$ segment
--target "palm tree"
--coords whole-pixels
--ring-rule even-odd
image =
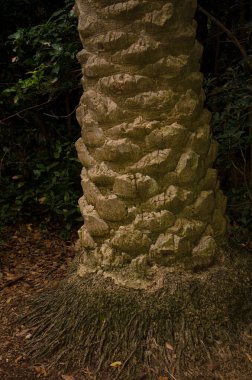
[[[241,342],[239,332],[246,327],[251,311],[251,273],[246,255],[230,254],[219,247],[226,230],[225,210],[226,201],[219,187],[216,170],[211,167],[216,157],[217,144],[211,137],[209,124],[211,116],[203,107],[202,75],[199,71],[202,48],[195,39],[196,24],[193,19],[196,8],[196,0],[77,0],[75,6],[79,21],[79,32],[84,48],[78,55],[83,71],[84,92],[76,115],[82,128],[81,137],[76,143],[79,159],[84,166],[81,175],[84,195],[80,200],[80,206],[85,222],[79,232],[78,255],[67,278],[56,287],[41,294],[34,303],[28,318],[33,328],[32,351],[41,358],[48,356],[57,364],[62,362],[74,366],[81,365],[95,370],[98,378],[104,379],[213,379],[225,372],[230,379],[235,364],[247,375],[249,370],[243,356],[245,343]],[[235,353],[234,357],[230,356],[230,346]]]
[[[203,106],[205,97],[202,88],[202,75],[199,71],[202,48],[195,38],[196,24],[193,18],[196,6],[196,1],[134,1],[121,2],[111,1],[77,1],[79,20],[79,32],[84,49],[77,55],[83,68],[83,81],[84,91],[77,113],[78,120],[82,128],[82,136],[76,143],[79,158],[84,167],[81,177],[84,195],[80,200],[80,207],[85,223],[80,232],[80,244],[83,254],[79,269],[80,274],[100,268],[119,283],[135,287],[145,287],[159,275],[159,268],[174,266],[178,263],[197,268],[207,267],[214,262],[219,239],[225,233],[226,223],[224,216],[226,201],[219,187],[216,170],[211,168],[216,157],[217,145],[211,138],[209,123],[211,115]],[[140,278],[143,271],[148,274],[148,280]]]

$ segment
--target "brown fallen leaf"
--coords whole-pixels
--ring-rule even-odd
[[[18,356],[15,360],[15,362],[16,364],[20,362],[23,357],[21,354],[20,356]]]
[[[74,377],[71,375],[61,375],[62,379],[65,380],[74,380]]]
[[[15,280],[17,276],[16,275],[15,273],[5,272],[5,280],[10,281],[11,280]]]
[[[168,350],[173,351],[174,351],[174,349],[172,345],[166,342],[166,344],[165,345]]]
[[[32,224],[28,223],[30,224],[26,224],[26,227],[28,231],[32,231]]]
[[[246,353],[246,355],[249,361],[252,363],[252,356],[250,354]]]
[[[18,336],[22,336],[26,335],[29,331],[29,329],[21,328],[22,329],[18,329],[15,335]]]
[[[249,340],[252,340],[252,335],[249,335],[249,334],[245,332],[243,335],[245,335],[243,336]]]
[[[161,377],[163,376],[159,377],[159,379],[157,380],[169,380],[168,377]]]
[[[38,366],[34,366],[34,368],[38,375],[38,377],[42,376],[46,377],[47,375],[47,373],[44,365],[36,365]]]

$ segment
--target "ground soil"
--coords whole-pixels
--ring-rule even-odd
[[[63,380],[84,380],[93,378],[88,369],[71,370],[63,374],[54,369],[50,369],[50,361],[34,363],[27,351],[27,345],[32,333],[22,323],[21,319],[26,311],[28,301],[37,293],[49,285],[53,285],[66,275],[67,270],[75,255],[74,244],[76,235],[67,241],[62,240],[56,231],[42,231],[37,227],[31,224],[4,227],[1,231],[0,250],[0,371],[0,380],[30,380],[34,379]],[[227,377],[213,377],[217,380],[250,380],[250,376],[235,371],[234,373],[228,372]],[[252,352],[245,350],[241,360],[252,363]],[[251,343],[252,337],[250,333],[243,338],[249,341],[244,346]],[[173,377],[162,377],[156,380],[178,380]],[[197,380],[205,380],[205,378],[197,378]]]
[[[60,374],[55,370],[49,370],[50,363],[32,363],[31,359],[27,353],[26,345],[31,335],[31,331],[27,330],[20,320],[26,309],[27,301],[47,286],[56,282],[66,274],[67,269],[75,255],[74,246],[75,235],[68,241],[62,240],[56,231],[46,231],[42,232],[39,228],[31,224],[3,228],[1,231],[0,250],[0,263],[1,267],[0,276],[0,380],[31,380],[35,379],[64,380],[82,380],[86,378],[87,370],[80,370],[70,373]]]

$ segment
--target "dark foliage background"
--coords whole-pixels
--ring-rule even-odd
[[[212,129],[214,136],[219,143],[219,154],[215,164],[218,169],[222,188],[228,197],[228,207],[227,211],[230,222],[229,236],[237,242],[249,242],[252,237],[252,74],[252,0],[225,0],[221,1],[213,0],[199,0],[198,5],[204,9],[199,9],[196,16],[198,23],[198,38],[205,48],[202,63],[202,70],[205,76],[206,106],[213,112]]]
[[[48,0],[0,0],[0,119],[0,225],[21,222],[38,223],[59,228],[64,237],[81,221],[76,202],[81,194],[79,176],[81,168],[76,158],[74,143],[80,133],[75,117],[75,109],[81,95],[80,76],[80,69],[75,57],[77,52],[81,48],[76,30],[77,21],[72,12],[73,0],[56,0],[52,2]],[[216,164],[220,175],[221,185],[228,197],[228,214],[230,221],[229,233],[231,238],[243,244],[251,240],[252,230],[252,71],[252,0],[200,0],[196,18],[198,22],[198,38],[205,48],[202,63],[202,70],[205,76],[205,89],[207,96],[207,106],[213,113],[212,128],[214,136],[219,142],[219,154]]]
[[[74,143],[79,135],[79,129],[75,117],[75,108],[81,95],[80,78],[80,68],[76,60],[76,53],[81,48],[76,30],[77,21],[72,11],[73,1],[50,1],[12,0],[12,4],[3,2],[1,41],[1,96],[0,155],[0,224],[23,222],[38,222],[45,226],[52,225],[60,229],[63,236],[67,236],[72,227],[81,220],[77,205],[81,193],[79,176],[81,168],[76,157]]]

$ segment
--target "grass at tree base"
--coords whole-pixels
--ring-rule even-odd
[[[30,345],[35,360],[49,358],[51,365],[69,369],[81,367],[92,369],[91,378],[111,380],[122,379],[126,380],[167,378],[179,380],[188,379],[231,379],[232,372],[239,379],[248,379],[252,377],[251,363],[246,358],[252,339],[249,329],[252,313],[252,291],[251,257],[239,254],[221,265],[217,265],[207,271],[198,273],[182,272],[168,274],[160,290],[135,290],[116,286],[113,281],[96,274],[90,274],[83,278],[77,277],[74,265],[69,276],[55,288],[44,291],[33,302],[26,320],[27,325],[33,329],[33,335]],[[229,377],[225,377],[225,373],[229,373]]]

